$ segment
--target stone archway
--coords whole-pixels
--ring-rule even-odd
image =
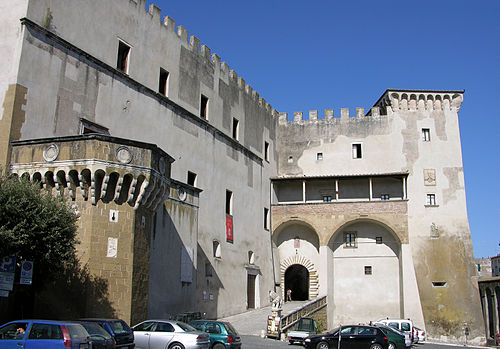
[[[287,268],[285,272],[284,283],[284,288],[286,296],[284,301],[288,301],[288,290],[290,290],[291,294],[290,300],[294,300],[301,301],[309,300],[309,272],[303,265],[295,264]]]
[[[282,295],[283,299],[285,299],[286,295],[285,293],[287,284],[286,275],[287,270],[291,270],[293,272],[307,274],[308,278],[307,282],[308,284],[307,295],[308,293],[307,299],[299,299],[304,297],[297,297],[297,300],[301,300],[314,299],[318,297],[319,291],[319,281],[317,269],[311,261],[305,257],[299,255],[295,255],[281,261],[280,265],[281,275]],[[299,290],[298,294],[304,294],[305,291],[300,290],[300,286],[297,286],[296,291]],[[302,272],[300,267],[304,268],[305,272],[302,270]],[[291,300],[295,300],[293,295]],[[288,284],[290,284],[290,280],[288,280]],[[301,276],[298,278],[300,281]]]

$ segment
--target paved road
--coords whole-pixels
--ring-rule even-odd
[[[290,345],[286,342],[266,338],[262,338],[258,336],[254,336],[242,335],[242,349],[249,349],[272,348],[302,349],[304,348],[299,345]],[[420,344],[412,345],[412,349],[444,349],[471,348],[475,349],[479,347],[473,347],[459,346],[430,343],[424,343]]]

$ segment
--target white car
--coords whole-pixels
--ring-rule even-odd
[[[425,341],[426,339],[426,334],[425,330],[415,327],[416,333],[418,338],[418,342],[421,343]]]
[[[133,327],[134,333],[135,349],[209,349],[209,334],[197,331],[196,329],[189,325],[179,321],[165,320],[147,320]]]

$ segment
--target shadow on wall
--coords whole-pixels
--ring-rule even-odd
[[[73,319],[85,317],[101,317],[112,318],[116,317],[115,311],[111,303],[108,299],[108,281],[100,277],[91,274],[86,267],[82,267],[79,262],[75,258],[75,263],[67,263],[67,265],[62,267],[61,271],[52,282],[48,283],[40,292],[35,295],[35,300],[33,312],[33,317],[37,318],[56,319]]]
[[[224,287],[216,271],[220,263],[223,263],[222,257],[215,257],[216,251],[215,251],[209,255],[213,255],[209,258],[198,242],[198,290],[197,288],[198,309],[202,314],[205,313],[205,317],[209,319],[216,319],[218,315],[219,290]]]

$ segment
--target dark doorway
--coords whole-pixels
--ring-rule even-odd
[[[246,307],[249,309],[254,309],[255,307],[255,285],[256,275],[252,275],[248,274],[247,283],[247,302],[248,306]]]
[[[285,301],[286,299],[286,291],[290,289],[291,291],[291,300],[302,301],[309,299],[309,271],[303,266],[298,264],[294,264],[288,268],[285,272]]]

